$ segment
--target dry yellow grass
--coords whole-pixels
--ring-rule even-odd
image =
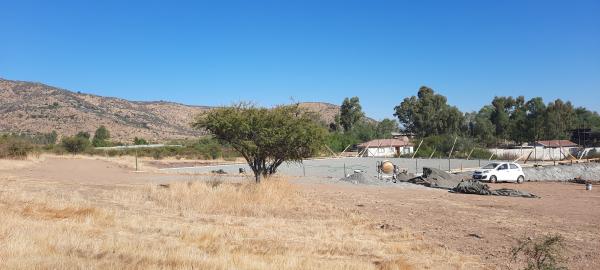
[[[284,180],[271,179],[260,185],[225,183],[218,180],[207,182],[177,182],[165,187],[155,185],[110,186],[36,182],[0,176],[0,269],[426,269],[471,269],[479,267],[476,260],[427,243],[421,236],[368,219],[357,213],[311,199]]]

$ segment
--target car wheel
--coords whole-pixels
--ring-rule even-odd
[[[490,183],[496,183],[497,181],[497,177],[495,176],[491,176],[490,179]]]
[[[519,176],[517,179],[517,183],[521,184],[522,183],[524,182],[524,176]]]

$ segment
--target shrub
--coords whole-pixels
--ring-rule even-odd
[[[10,137],[4,137],[0,139],[0,158],[23,159],[27,158],[28,154],[32,152],[34,148],[32,144],[25,140],[20,138]]]
[[[149,143],[143,138],[141,138],[135,137],[133,141],[134,145],[146,145]]]
[[[354,145],[359,143],[359,139],[355,136],[354,135],[349,133],[345,133],[333,132],[334,133],[329,133],[326,137],[326,145],[334,151],[338,152],[342,152],[348,145]]]
[[[83,136],[73,136],[71,137],[66,137],[62,139],[62,147],[68,152],[73,154],[80,153],[84,151],[90,146],[90,142],[89,139],[88,139]]]
[[[513,261],[516,261],[520,259],[527,265],[524,269],[529,270],[557,270],[568,269],[561,265],[563,258],[563,254],[565,246],[563,237],[559,235],[548,235],[540,239],[535,240],[528,238],[524,240],[520,240],[517,246],[513,248],[512,253]]]
[[[472,155],[471,153],[471,159],[489,159],[492,153],[489,150],[480,148],[475,148],[473,151]]]
[[[197,151],[202,157],[208,159],[208,158],[212,159],[216,159],[222,156],[222,145],[217,142],[217,141],[213,139],[204,138],[199,140],[198,141],[194,146],[193,144],[193,149]]]

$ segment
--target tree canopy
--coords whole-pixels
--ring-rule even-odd
[[[423,86],[419,90],[417,96],[408,97],[403,100],[400,105],[396,106],[394,116],[398,117],[399,121],[407,132],[415,133],[420,136],[424,136],[446,134],[450,134],[459,132],[463,124],[464,116],[456,107],[448,105],[446,97],[435,93],[433,89]]]
[[[340,108],[340,114],[339,121],[345,132],[352,130],[353,126],[358,122],[364,117],[364,113],[362,112],[362,108],[358,97],[354,97],[350,98],[345,98]]]
[[[92,140],[92,145],[95,147],[104,147],[109,145],[108,139],[110,138],[110,134],[107,128],[103,125],[101,125],[95,132],[94,136]]]
[[[227,143],[243,156],[254,173],[256,182],[260,182],[261,176],[266,177],[276,172],[278,167],[284,162],[299,162],[318,153],[323,145],[326,131],[321,125],[314,121],[314,117],[307,112],[302,110],[296,105],[279,106],[272,109],[260,108],[247,104],[238,104],[230,107],[217,108],[199,116],[193,125],[194,127],[207,130],[222,143]]]

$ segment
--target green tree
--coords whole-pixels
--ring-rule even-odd
[[[332,132],[337,132],[341,130],[340,117],[340,115],[338,114],[336,114],[333,122],[329,124],[329,131]]]
[[[583,107],[577,107],[575,110],[576,125],[575,123],[576,128],[589,128],[593,130],[594,131],[600,131],[600,115],[596,112],[590,111],[587,109]]]
[[[526,132],[528,141],[533,142],[545,137],[544,132],[545,121],[546,113],[546,106],[541,97],[536,97],[531,99],[526,103],[527,115],[527,125]]]
[[[362,108],[358,97],[354,97],[350,98],[345,98],[340,108],[340,117],[339,121],[345,132],[352,130],[353,126],[358,122],[364,117],[364,113],[362,112]]]
[[[509,119],[509,135],[510,139],[518,143],[526,142],[529,140],[528,131],[527,110],[524,96],[518,96],[514,101],[513,105]]]
[[[318,153],[323,145],[326,131],[321,125],[315,122],[310,114],[299,109],[298,105],[279,106],[273,109],[259,108],[246,104],[240,104],[233,106],[214,109],[198,117],[193,126],[199,129],[205,129],[221,142],[228,144],[243,156],[254,173],[256,182],[260,182],[261,177],[267,177],[276,172],[278,167],[284,162],[299,162]]]
[[[425,86],[420,88],[416,97],[414,96],[404,99],[401,104],[395,107],[395,114],[405,131],[414,133],[423,137],[431,135],[447,134],[452,133],[458,133],[463,125],[464,120],[464,116],[456,107],[448,105],[446,97],[435,93],[433,89]]]
[[[381,121],[377,123],[376,132],[376,137],[379,138],[388,138],[390,137],[392,132],[396,132],[399,131],[399,127],[397,121],[396,121],[392,119],[386,118]]]
[[[546,110],[545,132],[547,137],[553,139],[565,139],[569,138],[569,130],[573,129],[576,116],[572,104],[569,102],[564,102],[560,99],[558,99],[553,102],[549,103]]]
[[[494,106],[488,105],[482,108],[477,114],[474,119],[473,134],[479,141],[486,145],[492,145],[496,140],[494,134],[494,129],[495,129],[494,125],[491,121],[491,116],[494,110]]]
[[[373,122],[369,121],[358,121],[354,126],[352,130],[352,131],[348,133],[351,134],[360,141],[365,142],[363,141],[368,141],[376,138],[377,136],[377,124]]]
[[[110,134],[107,128],[103,125],[101,125],[95,132],[94,136],[92,140],[92,143],[94,147],[101,147],[108,146],[109,144],[108,139],[110,138]]]
[[[512,97],[495,97],[492,102],[492,106],[494,107],[494,111],[492,112],[490,120],[494,124],[495,128],[495,137],[502,139],[507,139],[509,135],[510,127],[510,111],[513,106],[515,102]]]

